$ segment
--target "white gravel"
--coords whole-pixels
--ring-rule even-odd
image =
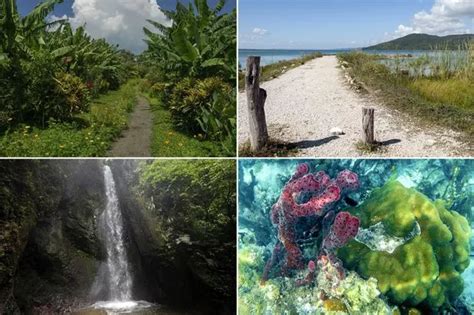
[[[385,107],[366,95],[361,95],[349,87],[335,56],[325,56],[311,61],[261,85],[267,92],[268,96],[265,107],[268,129],[271,138],[298,144],[298,156],[331,157],[348,157],[371,156],[371,154],[363,153],[356,149],[355,144],[361,139],[362,129],[362,107],[366,106],[375,107],[375,133],[377,141],[389,143],[372,156],[395,157],[435,157],[470,156],[474,155],[474,148],[459,140],[460,134],[444,128],[434,127],[429,128],[421,126],[404,113]],[[239,144],[245,143],[249,138],[247,105],[245,93],[239,93]],[[332,137],[330,130],[339,127],[345,134]]]

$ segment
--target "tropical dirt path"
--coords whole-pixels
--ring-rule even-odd
[[[147,157],[151,156],[150,149],[153,123],[152,119],[152,115],[149,102],[144,97],[139,97],[133,112],[129,120],[128,129],[122,132],[121,137],[113,145],[111,149],[108,153],[108,156],[113,157]]]
[[[355,144],[361,139],[362,119],[362,107],[366,106],[375,107],[375,139],[383,143],[382,149],[371,155],[393,157],[430,157],[463,156],[472,155],[474,149],[459,140],[460,134],[444,128],[422,126],[407,115],[381,105],[368,95],[361,95],[349,87],[335,56],[325,56],[313,60],[284,74],[277,78],[262,84],[268,95],[265,107],[266,117],[270,137],[276,139],[295,144],[298,149],[297,156],[333,157],[343,157],[366,156],[371,153],[363,153],[356,149]],[[239,144],[245,143],[249,139],[247,104],[245,93],[239,93]],[[344,135],[332,136],[330,132],[331,128],[341,128]]]

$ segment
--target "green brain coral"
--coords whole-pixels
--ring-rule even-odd
[[[435,310],[459,297],[463,290],[463,281],[461,274],[469,264],[469,239],[471,230],[466,219],[456,212],[447,210],[442,201],[433,202],[416,190],[406,188],[397,181],[390,181],[384,186],[373,191],[370,197],[363,203],[351,211],[361,219],[361,228],[367,228],[381,221],[387,233],[396,237],[405,237],[413,230],[417,221],[421,229],[421,233],[395,249],[392,254],[384,251],[372,251],[365,245],[354,240],[338,251],[338,255],[344,262],[345,267],[355,270],[364,277],[373,277],[377,279],[380,291],[388,296],[392,303],[416,306],[423,305]]]

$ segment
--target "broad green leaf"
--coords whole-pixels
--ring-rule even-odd
[[[65,46],[67,47],[62,47],[55,50],[51,52],[52,56],[55,58],[60,58],[72,52],[75,48],[75,46]]]

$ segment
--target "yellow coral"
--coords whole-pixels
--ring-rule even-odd
[[[421,303],[428,304],[432,309],[436,309],[449,301],[453,301],[462,293],[463,287],[462,272],[469,264],[469,245],[470,229],[467,220],[456,212],[447,210],[443,202],[439,201],[433,202],[416,190],[406,188],[398,182],[392,181],[381,188],[374,190],[369,199],[359,206],[351,211],[361,219],[361,226],[366,228],[382,221],[387,232],[392,236],[403,237],[411,232],[417,221],[421,228],[421,234],[413,238],[406,243],[400,246],[392,253],[380,251],[373,251],[364,245],[353,240],[345,247],[340,249],[338,253],[348,267],[354,269],[364,277],[373,277],[377,279],[380,291],[388,296],[393,303],[411,305],[415,306]]]

